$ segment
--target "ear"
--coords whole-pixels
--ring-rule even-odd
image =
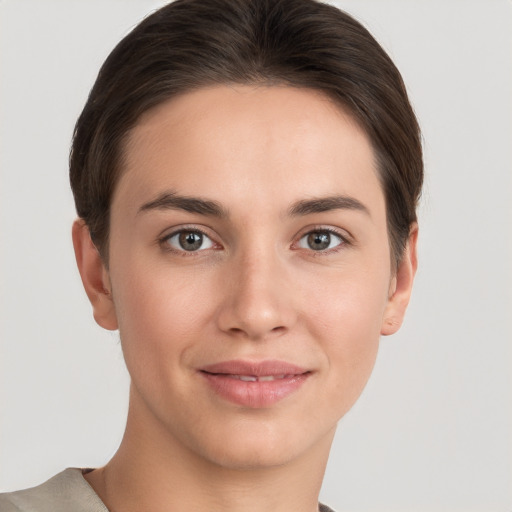
[[[418,227],[415,222],[411,228],[407,244],[396,272],[391,281],[390,285],[388,302],[383,319],[381,330],[381,335],[391,335],[398,331],[402,324],[411,295],[414,278],[417,268],[417,247]]]
[[[93,308],[93,313],[95,321],[102,327],[109,330],[116,330],[118,327],[112,294],[111,285],[109,275],[97,249],[91,239],[89,228],[82,219],[78,219],[73,223],[72,232],[72,236],[76,260],[84,288]]]

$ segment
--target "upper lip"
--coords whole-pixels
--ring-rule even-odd
[[[308,372],[308,370],[299,366],[284,361],[276,360],[267,360],[258,362],[239,360],[230,360],[212,364],[199,368],[200,371],[213,374],[240,375],[249,375],[259,377],[265,376],[288,375],[300,375]]]

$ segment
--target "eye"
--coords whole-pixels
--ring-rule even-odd
[[[316,230],[308,233],[301,237],[298,243],[299,248],[308,249],[315,251],[324,251],[335,248],[343,244],[345,241],[340,235],[328,230]]]
[[[181,230],[171,235],[164,240],[164,242],[171,246],[172,249],[179,251],[195,252],[212,248],[214,244],[212,240],[208,236],[202,232],[197,230]]]

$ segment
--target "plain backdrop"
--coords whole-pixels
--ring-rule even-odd
[[[390,511],[511,512],[512,506],[512,2],[503,0],[348,0],[336,2],[363,22],[390,53],[403,75],[424,132],[427,179],[420,212],[420,267],[407,321],[398,335],[383,339],[375,371],[359,402],[340,423],[321,497],[339,511]],[[114,45],[145,15],[164,3],[153,0],[0,0],[0,342],[0,491],[36,485],[67,466],[96,467],[111,458],[121,440],[127,407],[128,380],[117,334],[102,331],[94,322],[75,267],[70,238],[74,209],[67,179],[67,160],[72,129],[101,64]]]

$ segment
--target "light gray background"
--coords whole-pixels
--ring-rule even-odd
[[[348,0],[336,2],[365,23],[390,53],[403,74],[424,131],[427,177],[420,218],[420,266],[414,295],[405,326],[396,336],[383,339],[375,371],[360,401],[341,422],[325,481],[322,498],[340,511],[486,511],[512,511],[512,179],[512,3],[505,0]],[[75,266],[69,233],[74,211],[67,181],[67,158],[71,131],[102,61],[117,42],[140,18],[164,2],[152,0],[0,0],[0,318],[1,322],[0,373],[0,490],[32,486],[68,466],[96,466],[105,463],[113,454],[121,438],[126,412],[128,382],[117,337],[96,327]]]

